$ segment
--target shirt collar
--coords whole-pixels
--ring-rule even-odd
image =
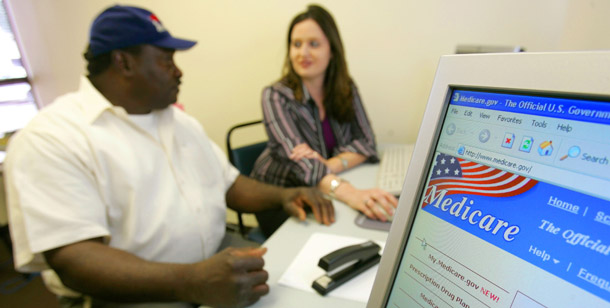
[[[302,83],[303,97],[303,103],[306,103],[310,101],[311,97],[311,96],[307,88],[304,83]]]
[[[316,106],[316,104],[312,98],[307,88],[303,82],[302,84],[302,89],[303,93],[302,104],[307,105]]]
[[[87,77],[82,76],[80,81],[79,92],[85,100],[81,102],[84,115],[87,121],[92,122],[96,120],[104,111],[109,111],[126,118],[127,114],[124,108],[112,105],[95,87]]]

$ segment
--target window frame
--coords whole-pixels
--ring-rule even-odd
[[[20,67],[23,68],[24,76],[0,78],[0,88],[7,86],[22,84],[26,84],[29,88],[29,96],[14,100],[4,97],[0,97],[0,109],[7,108],[4,112],[9,112],[8,117],[20,118],[19,120],[15,119],[14,125],[8,124],[0,133],[0,138],[7,134],[17,131],[26,126],[32,116],[39,112],[41,108],[40,102],[34,90],[34,85],[27,61],[24,57],[23,47],[15,30],[15,25],[10,8],[10,4],[5,0],[0,0],[0,9],[5,20],[0,21],[5,25],[1,28],[4,34],[8,31],[8,35],[12,40],[19,56],[18,58]],[[17,59],[8,54],[7,60],[13,61]],[[12,108],[17,104],[23,104],[24,108]],[[32,107],[36,110],[34,114]],[[8,47],[13,49],[13,46]]]

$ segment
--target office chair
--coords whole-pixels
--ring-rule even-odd
[[[229,129],[226,139],[226,143],[229,161],[239,170],[242,175],[249,176],[256,160],[265,148],[268,141],[264,141],[248,145],[235,148],[231,145],[231,137],[237,130],[253,126],[258,124],[262,124],[262,120],[249,122],[235,125]],[[243,222],[242,214],[241,212],[237,212],[238,221],[240,234],[245,238],[261,243],[266,239],[259,227],[248,232]]]

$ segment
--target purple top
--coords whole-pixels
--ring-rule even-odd
[[[329,119],[328,115],[322,122],[322,127],[323,135],[327,152],[328,153],[334,153],[331,151],[335,148],[336,144],[336,140],[333,133]]]
[[[296,100],[292,90],[280,81],[264,89],[262,96],[262,106],[264,121],[268,138],[267,147],[257,160],[251,175],[255,179],[280,186],[316,186],[322,178],[331,172],[323,163],[316,159],[308,159],[304,158],[296,162],[288,158],[295,146],[302,143],[307,143],[311,149],[321,154],[328,147],[327,157],[332,157],[344,152],[358,153],[366,157],[368,162],[375,162],[379,161],[373,132],[358,92],[356,86],[352,84],[353,98],[353,105],[355,113],[353,120],[340,123],[328,115],[327,119],[329,124],[328,133],[316,121],[317,108],[306,94],[301,100]],[[335,142],[331,144],[326,137],[332,137]],[[323,136],[320,141],[319,135]]]

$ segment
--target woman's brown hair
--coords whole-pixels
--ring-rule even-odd
[[[336,24],[331,14],[323,8],[317,5],[309,5],[306,11],[299,14],[293,19],[288,30],[287,45],[287,53],[283,71],[282,82],[294,91],[296,100],[302,100],[303,96],[302,81],[292,66],[289,55],[290,51],[291,39],[292,31],[296,24],[308,19],[314,20],[321,28],[330,43],[331,54],[331,58],[327,67],[324,82],[324,106],[327,113],[335,119],[341,122],[348,122],[352,120],[355,114],[353,106],[352,80],[349,75],[342,41]]]

